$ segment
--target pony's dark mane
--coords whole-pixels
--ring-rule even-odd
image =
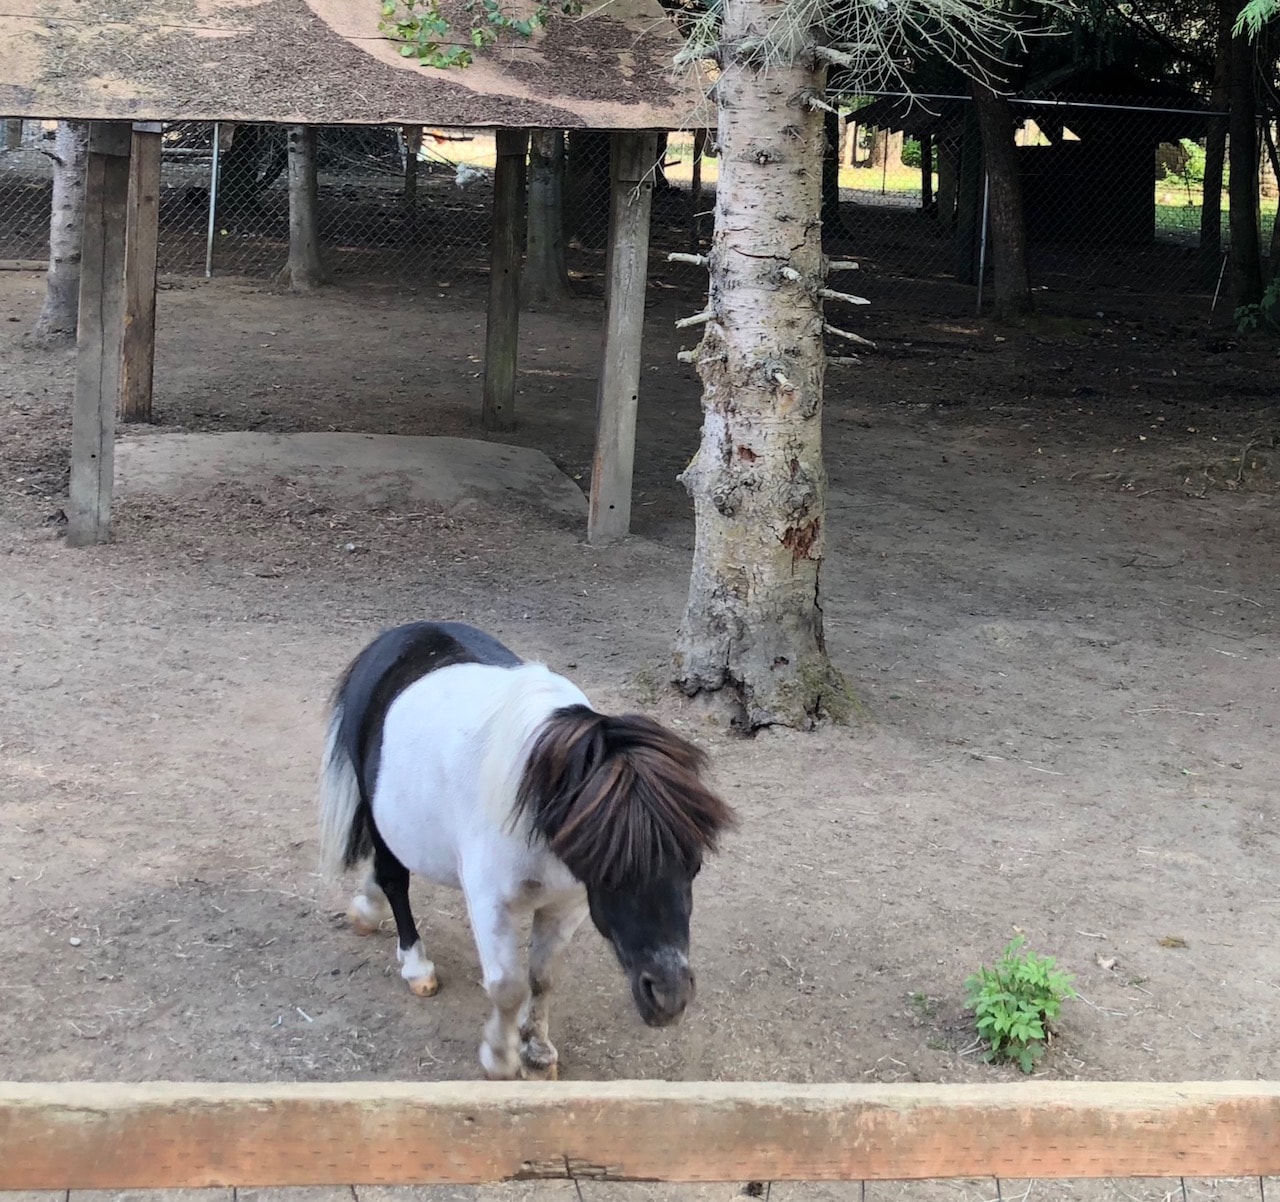
[[[698,747],[642,715],[605,716],[581,704],[557,709],[545,723],[533,745],[518,788],[514,813],[528,815],[534,831],[587,888],[611,889],[648,882],[673,869],[695,873],[704,855],[714,850],[720,833],[734,823],[733,810],[700,779],[707,757]]]

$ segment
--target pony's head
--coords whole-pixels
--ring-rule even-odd
[[[533,830],[586,887],[593,923],[611,945],[629,979],[637,1010],[649,1026],[664,1026],[678,1019],[694,997],[695,979],[688,958],[693,881],[706,854],[714,850],[719,833],[733,823],[733,810],[701,781],[706,756],[697,747],[647,718],[634,715],[608,717],[581,705],[558,709],[545,724],[534,745],[521,781],[515,808],[529,816]]]

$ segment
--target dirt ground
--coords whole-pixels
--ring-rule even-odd
[[[585,928],[575,941],[551,1021],[567,1078],[987,1081],[1018,1076],[983,1064],[963,1008],[963,978],[1019,931],[1078,977],[1042,1073],[1057,1078],[1148,1079],[1277,1077],[1280,718],[1276,347],[1208,330],[1201,310],[1170,315],[1083,301],[1009,331],[953,314],[874,310],[859,328],[881,344],[861,365],[830,370],[827,414],[831,545],[824,578],[829,648],[869,710],[857,726],[729,740],[664,685],[694,531],[677,474],[697,446],[698,389],[671,320],[699,307],[693,276],[652,290],[639,435],[635,537],[611,549],[590,549],[576,520],[477,504],[406,512],[277,476],[121,501],[113,545],[72,552],[62,542],[73,358],[20,345],[40,303],[42,277],[3,271],[0,285],[0,905],[0,1078],[206,1079],[473,1078],[485,1001],[459,897],[419,887],[417,910],[444,987],[430,1002],[412,997],[394,972],[391,938],[356,939],[339,920],[347,894],[315,875],[314,784],[325,696],[340,667],[380,627],[427,615],[471,620],[580,681],[601,707],[643,708],[702,740],[743,825],[697,885],[694,940],[701,995],[687,1022],[667,1033],[643,1029],[601,939]],[[484,437],[477,427],[484,285],[452,280],[406,292],[345,288],[302,299],[225,279],[167,282],[160,299],[155,440],[180,430],[357,431]],[[586,297],[563,312],[525,315],[518,443],[540,448],[584,487],[590,462],[600,305]]]

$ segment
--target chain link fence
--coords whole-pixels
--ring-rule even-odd
[[[1159,297],[1213,293],[1223,281],[1229,217],[1228,174],[1222,173],[1217,193],[1206,189],[1207,146],[1213,126],[1227,117],[1196,103],[1171,105],[1164,99],[1088,96],[1015,98],[1013,108],[1031,280],[1036,290],[1058,293],[1122,291]],[[839,133],[841,221],[834,238],[863,264],[863,291],[920,295],[922,285],[977,284],[980,266],[991,272],[984,181],[976,161],[963,152],[980,138],[969,98],[955,94],[923,97],[887,96],[862,98],[841,115]],[[1265,149],[1259,165],[1264,254],[1276,216],[1276,178]],[[974,166],[965,178],[966,157]]]
[[[1067,102],[1019,101],[1016,108],[1032,286],[1047,293],[1126,291],[1155,297],[1212,294],[1222,277],[1228,209],[1225,187],[1218,201],[1218,236],[1205,209],[1206,133],[1215,114],[1134,100],[1076,99]],[[975,136],[964,96],[922,98],[876,97],[858,100],[829,132],[838,149],[839,220],[832,211],[835,163],[828,163],[827,249],[860,262],[858,290],[876,303],[934,307],[941,297],[972,296],[980,263],[990,272],[981,179],[965,169],[964,140]],[[337,279],[401,282],[487,271],[494,149],[491,131],[393,127],[326,127],[318,132],[319,220],[325,264]],[[159,270],[166,274],[271,277],[285,264],[288,240],[287,131],[282,127],[175,122],[164,127]],[[36,264],[46,259],[53,124],[9,121],[0,155],[0,262]],[[671,133],[655,198],[653,240],[655,272],[666,270],[665,253],[707,244],[717,175],[715,155],[687,133]],[[565,194],[566,256],[571,276],[589,280],[603,273],[608,214],[608,136],[576,134],[568,140]],[[1275,177],[1266,161],[1261,170],[1264,247],[1276,214]]]

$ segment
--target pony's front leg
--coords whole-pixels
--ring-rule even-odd
[[[476,896],[468,891],[467,898],[471,921],[483,972],[484,988],[494,1008],[485,1026],[479,1057],[486,1074],[490,1079],[515,1079],[520,1073],[520,1060],[517,1048],[518,1018],[528,995],[528,987],[521,970],[517,923],[510,906],[499,898],[484,895]]]
[[[576,900],[568,905],[545,907],[534,912],[530,945],[529,996],[520,1017],[520,1058],[529,1075],[555,1079],[557,1075],[558,1051],[549,1039],[549,1002],[554,980],[564,949],[588,913],[585,901]]]

